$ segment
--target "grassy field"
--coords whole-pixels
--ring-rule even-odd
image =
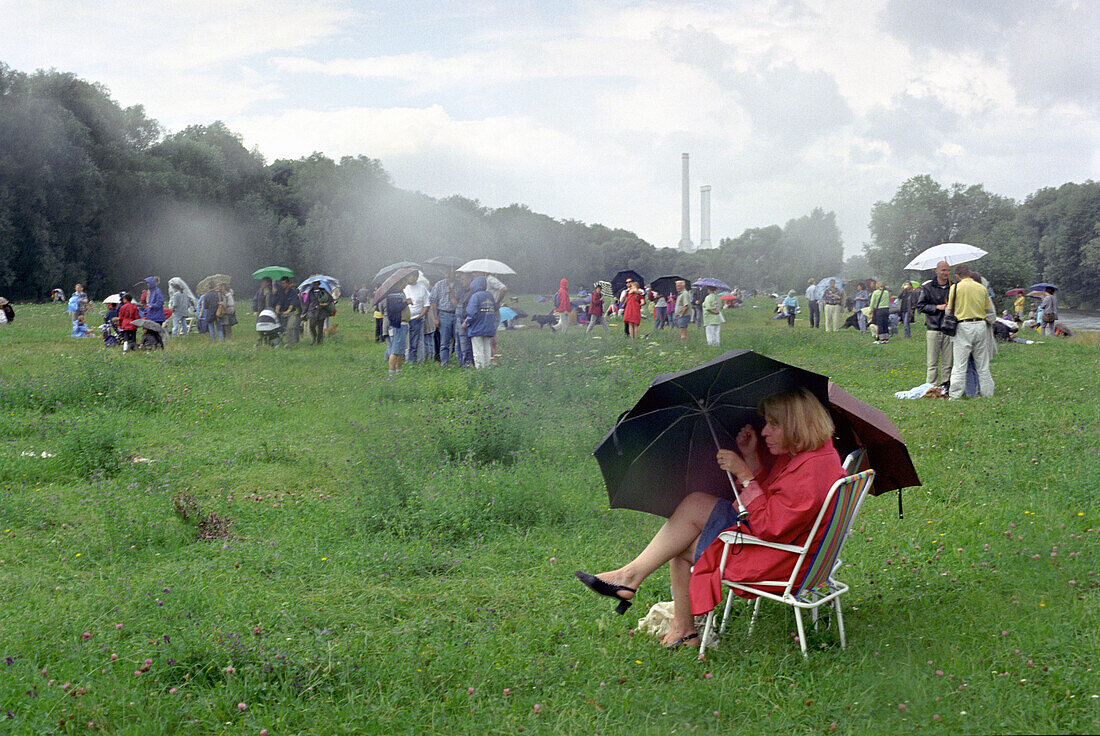
[[[1100,731],[1100,563],[1097,343],[1081,340],[1004,347],[993,363],[996,397],[964,402],[895,400],[892,393],[923,381],[924,331],[878,348],[850,330],[835,336],[767,319],[768,306],[734,310],[723,328],[723,348],[743,347],[820,372],[891,416],[906,438],[924,486],[905,491],[902,520],[894,492],[868,500],[845,554],[847,649],[841,650],[832,630],[811,635],[809,661],[801,660],[790,611],[766,604],[755,636],[746,638],[747,615],[732,621],[720,648],[699,663],[690,651],[667,652],[632,627],[651,603],[668,598],[667,570],[649,579],[627,617],[577,583],[571,572],[618,566],[647,542],[660,520],[637,512],[611,509],[591,450],[656,373],[688,368],[713,356],[696,328],[683,349],[668,332],[628,345],[614,325],[610,336],[530,330],[501,333],[501,367],[479,372],[426,365],[388,379],[370,319],[340,309],[338,335],[320,348],[257,349],[249,324],[238,325],[236,342],[214,346],[204,337],[177,338],[164,352],[124,354],[93,339],[70,339],[63,306],[23,306],[0,338],[0,733],[233,734],[472,733],[668,734],[673,733],[1087,733]]]

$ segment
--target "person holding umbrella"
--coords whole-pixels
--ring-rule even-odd
[[[1055,326],[1059,316],[1058,311],[1057,298],[1055,294],[1056,287],[1049,284],[1044,287],[1045,295],[1042,299],[1040,304],[1040,308],[1042,315],[1041,330],[1041,334],[1054,336],[1056,332]]]
[[[742,490],[740,497],[748,512],[746,527],[758,538],[788,544],[801,542],[813,524],[833,483],[846,475],[831,439],[836,429],[827,410],[808,388],[794,385],[765,397],[758,407],[765,423],[759,435],[752,425],[744,425],[735,438],[737,450],[721,449],[716,454],[717,465],[735,478]],[[625,613],[642,582],[667,562],[670,566],[674,607],[673,624],[661,643],[667,648],[700,645],[693,617],[709,611],[718,603],[721,583],[717,572],[724,545],[717,538],[724,531],[741,527],[738,510],[731,501],[701,492],[694,492],[685,497],[643,551],[625,566],[596,575],[577,570],[575,576],[594,592],[618,600],[617,613]],[[794,557],[766,547],[746,546],[726,568],[726,579],[784,579],[792,574]]]

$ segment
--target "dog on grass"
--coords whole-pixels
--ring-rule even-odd
[[[535,314],[530,317],[531,321],[537,324],[540,329],[544,326],[548,325],[552,325],[556,323],[557,319],[553,314],[542,315],[540,314]]]

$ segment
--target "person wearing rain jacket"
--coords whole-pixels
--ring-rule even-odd
[[[471,282],[472,294],[467,305],[465,322],[467,334],[471,340],[475,368],[479,369],[491,366],[491,339],[495,335],[497,323],[497,305],[492,295],[487,289],[487,279],[480,275]]]
[[[172,315],[173,325],[171,331],[172,336],[188,334],[188,330],[187,315],[189,307],[189,300],[182,288],[175,284],[170,284],[170,298],[169,302],[173,313]]]
[[[563,277],[560,281],[559,289],[555,297],[555,313],[558,321],[551,329],[556,332],[559,331],[564,333],[568,330],[570,314],[573,310],[568,289],[568,280]]]
[[[145,318],[162,325],[165,320],[164,303],[164,297],[159,287],[157,278],[155,276],[145,277],[144,281],[148,286],[148,295],[145,310]]]
[[[145,318],[162,325],[166,319],[163,294],[159,287],[159,280],[154,276],[150,276],[143,279],[147,286],[148,293],[144,315]],[[152,332],[158,344],[163,348],[163,340],[160,332],[154,330]]]

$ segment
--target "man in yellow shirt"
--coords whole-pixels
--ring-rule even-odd
[[[994,382],[990,370],[991,344],[990,326],[997,316],[986,288],[973,279],[969,267],[965,264],[959,264],[955,270],[958,281],[950,296],[947,311],[958,319],[957,332],[952,342],[953,354],[950,387],[950,399],[959,399],[964,395],[968,360],[972,355],[978,375],[980,394],[986,397],[992,397],[994,393]]]

